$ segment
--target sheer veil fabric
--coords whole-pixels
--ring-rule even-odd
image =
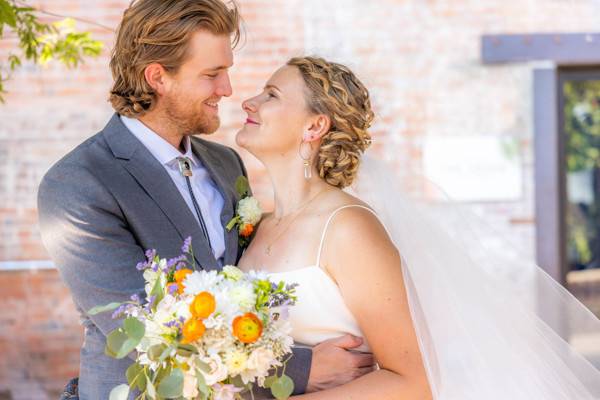
[[[488,244],[479,233],[486,228],[477,218],[464,212],[423,177],[396,174],[387,164],[367,156],[363,159],[356,182],[349,191],[371,206],[385,225],[400,253],[412,316],[435,400],[530,400],[534,399],[569,400],[600,399],[600,371],[590,362],[589,356],[571,344],[574,338],[596,334],[596,340],[600,339],[600,321],[581,303],[533,262],[520,256],[513,246],[500,240]]]

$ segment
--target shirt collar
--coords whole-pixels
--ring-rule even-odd
[[[150,152],[162,165],[171,165],[175,159],[179,157],[188,157],[196,167],[197,161],[192,151],[190,136],[184,136],[183,141],[185,153],[183,154],[164,139],[144,124],[139,120],[121,115],[120,117],[123,123],[131,132]]]

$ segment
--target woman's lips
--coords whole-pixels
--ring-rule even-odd
[[[255,121],[249,118],[246,119],[246,124],[257,124],[257,125],[259,124]]]

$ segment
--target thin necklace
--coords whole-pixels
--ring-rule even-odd
[[[291,227],[293,223],[299,215],[301,215],[303,210],[311,203],[323,193],[328,190],[323,189],[305,203],[294,212],[296,215],[292,219],[289,224],[287,224],[285,228],[267,245],[265,249],[265,253],[269,256],[271,255],[271,249],[273,244]],[[280,221],[285,217],[281,217],[275,226],[278,226]]]

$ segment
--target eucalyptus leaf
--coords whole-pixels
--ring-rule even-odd
[[[211,368],[208,364],[198,360],[196,363],[196,364],[201,371],[208,374],[209,373],[211,372]]]
[[[136,346],[139,344],[139,340],[133,340],[135,339],[128,338],[123,344],[119,351],[117,353],[116,358],[119,359],[125,358],[128,354],[135,350]]]
[[[144,368],[140,365],[136,363],[132,363],[126,371],[126,375],[130,388],[137,387],[141,389],[142,383],[141,385],[142,380],[145,380],[145,376],[143,372]]]
[[[208,399],[210,394],[210,390],[206,383],[204,376],[200,371],[196,370],[197,386],[200,396],[201,400],[206,400]]]
[[[271,388],[271,392],[275,398],[279,400],[283,400],[289,398],[292,393],[294,388],[294,384],[292,380],[287,375],[283,375],[277,379],[272,383]]]
[[[266,378],[264,382],[264,387],[267,388],[271,388],[272,384],[278,379],[278,376],[274,375]]]
[[[145,328],[144,324],[137,319],[133,317],[127,317],[123,323],[123,327],[126,333],[129,337],[135,341],[139,342],[144,336],[145,332]]]
[[[151,380],[147,377],[146,393],[151,400],[155,400],[156,398],[156,389],[154,385]]]
[[[125,384],[122,384],[117,386],[112,389],[109,395],[109,400],[127,400],[129,395],[129,386]]]
[[[158,361],[161,356],[163,353],[168,347],[164,344],[157,344],[150,347],[147,352],[148,358],[152,361]]]
[[[119,307],[122,303],[117,302],[113,302],[108,304],[100,306],[96,306],[90,309],[88,312],[89,315],[94,315],[108,311],[111,311]]]
[[[159,396],[166,398],[176,398],[182,396],[183,390],[183,380],[184,378],[181,369],[176,368],[171,371],[170,375],[162,379],[158,385],[157,392]]]
[[[163,362],[171,353],[175,346],[172,345],[165,348],[164,349],[160,355],[158,359],[159,362]]]

